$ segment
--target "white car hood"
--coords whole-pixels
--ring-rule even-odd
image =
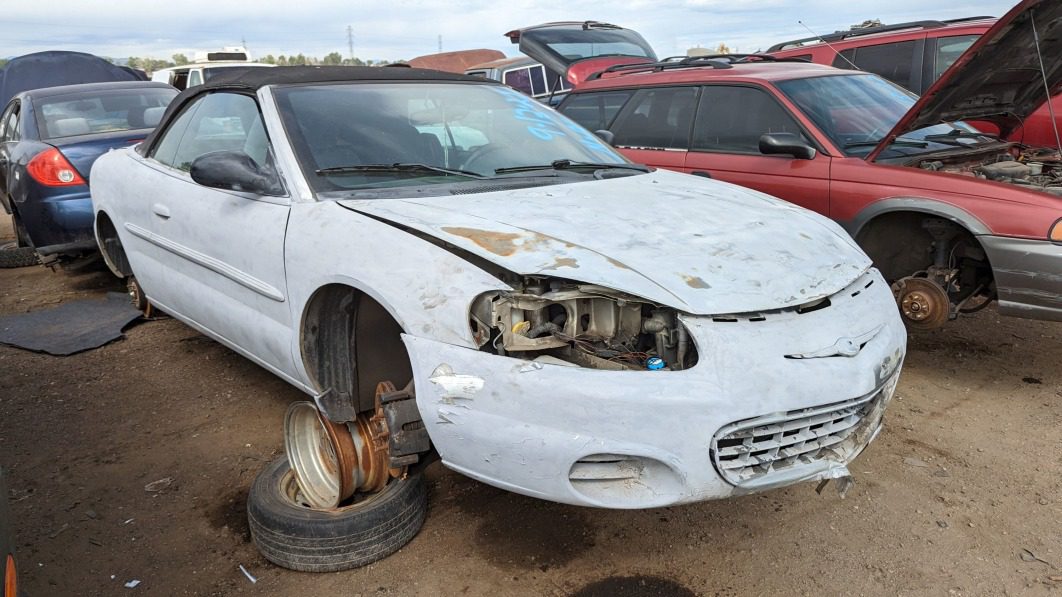
[[[799,305],[837,292],[870,267],[871,261],[842,229],[827,218],[743,187],[666,171],[643,175],[496,192],[402,199],[355,199],[338,201],[341,205],[357,212],[425,233],[522,275],[546,275],[605,286],[692,314],[711,315],[764,311]]]

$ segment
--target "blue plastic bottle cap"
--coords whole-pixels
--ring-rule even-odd
[[[650,357],[646,362],[646,368],[649,370],[658,370],[663,369],[666,365],[665,361],[659,357]]]

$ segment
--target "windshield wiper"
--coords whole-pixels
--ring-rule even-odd
[[[601,169],[625,169],[636,170],[642,172],[650,172],[649,168],[643,165],[620,163],[599,163],[581,162],[564,159],[554,161],[547,165],[531,165],[499,168],[494,171],[498,174],[544,170],[563,170],[586,169],[600,170]]]
[[[431,174],[439,174],[451,176],[460,176],[483,179],[488,177],[474,172],[440,167],[417,163],[395,163],[391,164],[360,164],[325,168],[316,170],[316,174],[324,176],[364,173],[382,173],[409,172]]]
[[[928,147],[928,143],[920,141],[897,138],[889,145],[898,145],[908,147],[913,147],[924,148]],[[875,140],[871,140],[848,143],[843,146],[843,149],[848,149],[857,147],[874,146],[878,145],[882,139]]]
[[[975,139],[983,137],[998,141],[1000,137],[987,133],[965,131],[961,131],[956,129],[948,133],[944,133],[925,135],[923,138],[930,141],[948,143],[959,145],[966,145],[955,142],[959,139]]]

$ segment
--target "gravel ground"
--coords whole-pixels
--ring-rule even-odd
[[[282,451],[281,422],[287,404],[304,396],[257,366],[173,319],[144,322],[129,328],[124,340],[64,359],[0,346],[0,463],[11,471],[9,487],[24,585],[29,595],[610,595],[1062,595],[1062,324],[1001,318],[990,308],[936,332],[912,334],[904,373],[883,433],[851,467],[857,482],[846,499],[803,485],[754,496],[644,512],[593,510],[538,501],[491,488],[435,465],[429,471],[431,510],[422,532],[400,552],[374,565],[344,573],[306,574],[279,569],[261,558],[250,543],[245,516],[245,495],[256,473]],[[57,272],[35,267],[0,271],[0,314],[24,312],[121,288],[107,271]],[[143,486],[165,477],[173,480],[163,491],[149,492]],[[237,569],[240,563],[259,579],[254,585]],[[134,590],[122,586],[133,579],[142,581]],[[0,231],[11,228],[0,216]]]

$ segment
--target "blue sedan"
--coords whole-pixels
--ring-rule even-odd
[[[0,203],[12,217],[20,246],[33,247],[41,257],[75,256],[96,250],[93,229],[93,214],[89,190],[90,170],[96,158],[110,150],[139,142],[154,128],[177,91],[164,83],[130,81],[72,85],[24,91],[11,98],[0,117]]]

